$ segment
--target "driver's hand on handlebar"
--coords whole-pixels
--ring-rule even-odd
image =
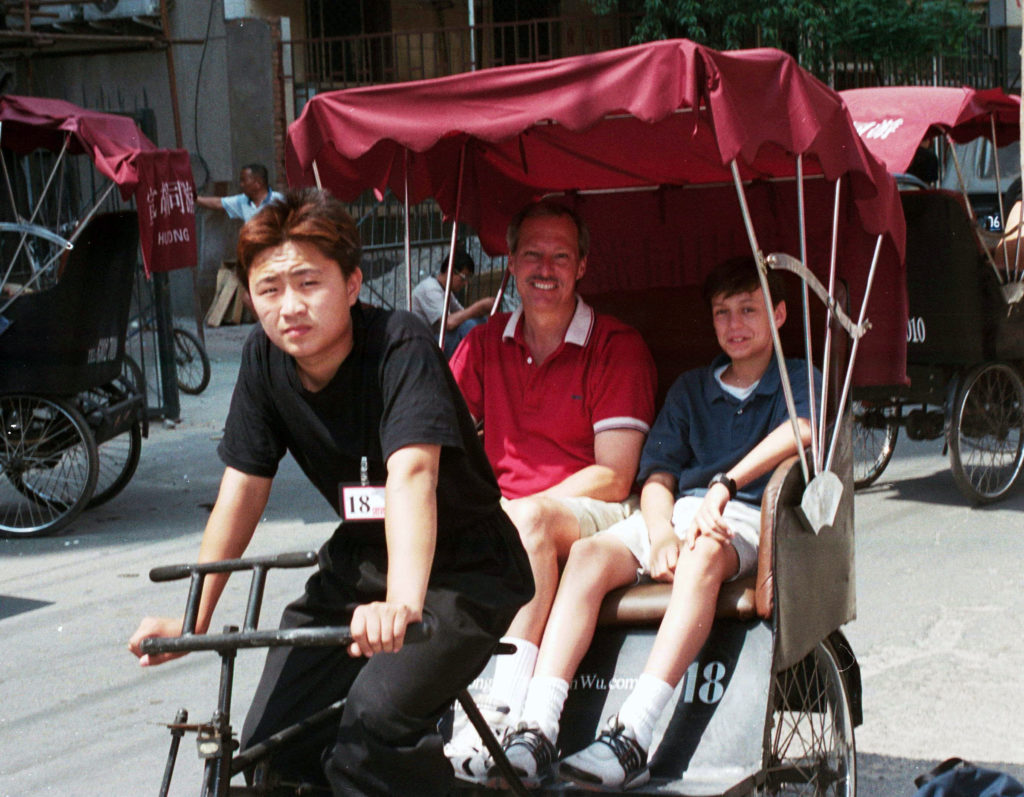
[[[182,625],[182,620],[171,618],[145,617],[129,640],[128,647],[133,654],[138,657],[140,666],[154,666],[185,655],[184,653],[167,653],[152,655],[144,654],[141,649],[143,640],[153,637],[181,637]]]
[[[348,652],[351,657],[363,656],[370,657],[376,653],[389,652],[397,652],[402,648],[408,623],[422,621],[422,610],[415,610],[407,604],[391,602],[375,602],[358,606],[353,613],[350,623],[350,631],[353,641],[349,646]]]

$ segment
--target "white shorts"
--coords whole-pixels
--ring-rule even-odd
[[[560,497],[552,499],[564,505],[579,522],[581,539],[592,536],[598,532],[609,528],[636,513],[639,507],[639,497],[631,495],[623,502],[611,502],[585,497]],[[502,497],[501,506],[506,509],[510,499]]]
[[[740,568],[730,580],[742,578],[755,572],[757,567],[760,520],[760,508],[734,500],[728,502],[723,513],[723,518],[733,533],[731,543],[737,553]],[[637,512],[601,533],[614,536],[627,546],[638,562],[638,577],[648,576],[651,551],[649,534],[641,513]],[[695,496],[685,496],[676,501],[673,511],[672,523],[677,536],[682,540],[704,498]]]

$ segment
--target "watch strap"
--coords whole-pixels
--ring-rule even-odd
[[[725,473],[721,472],[713,476],[708,485],[709,488],[714,485],[719,484],[726,486],[729,493],[730,500],[735,499],[737,492],[737,487],[736,482]]]

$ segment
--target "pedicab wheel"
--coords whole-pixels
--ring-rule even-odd
[[[92,508],[110,500],[122,491],[135,473],[140,459],[142,440],[142,423],[137,417],[122,433],[98,443],[97,447],[99,467],[96,488],[86,508]],[[123,362],[121,375],[111,383],[85,392],[78,397],[78,403],[84,417],[90,419],[91,411],[121,402],[125,399],[143,392],[143,380],[140,367],[126,354]]]
[[[853,401],[854,422],[853,429],[854,463],[854,483],[855,489],[866,487],[875,482],[887,466],[892,456],[898,435],[899,427],[894,408],[872,406],[860,401]]]
[[[969,498],[978,503],[987,503],[1003,497],[1018,479],[1024,459],[1024,383],[1015,369],[1003,363],[987,363],[976,367],[967,374],[957,391],[948,432],[949,452],[953,477],[959,489]]]
[[[208,386],[211,374],[211,367],[208,355],[198,337],[186,330],[179,328],[174,328],[173,332],[174,340],[174,348],[178,387],[184,392],[191,395],[198,395]]]
[[[795,666],[773,676],[770,717],[766,727],[764,782],[757,795],[804,795],[818,797],[854,797],[856,790],[856,758],[851,705],[836,653],[828,639],[821,641],[807,657]]]
[[[96,485],[99,468],[97,447],[91,430],[80,412],[64,399],[15,394],[0,397],[0,537],[28,537],[52,534],[67,526],[88,504]]]

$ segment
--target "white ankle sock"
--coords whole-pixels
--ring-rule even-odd
[[[526,640],[512,637],[502,637],[501,642],[516,645],[516,653],[496,656],[495,672],[490,694],[496,700],[507,703],[510,708],[509,718],[513,723],[517,721],[522,709],[538,655],[538,646]]]
[[[569,683],[563,679],[551,676],[535,676],[530,682],[520,720],[530,724],[536,724],[552,744],[557,744],[560,716],[569,691]]]
[[[654,728],[664,709],[675,691],[673,687],[655,676],[643,673],[638,680],[634,689],[618,712],[618,721],[632,731],[638,743],[645,751],[649,751],[653,738]]]

